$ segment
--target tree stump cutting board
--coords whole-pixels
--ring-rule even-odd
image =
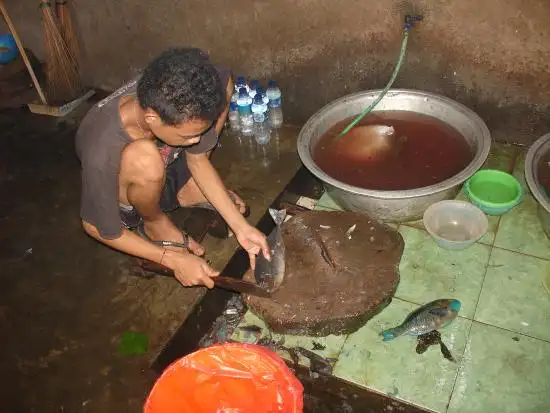
[[[286,250],[285,263],[285,280],[269,299],[245,295],[244,299],[250,310],[264,320],[271,331],[277,333],[317,336],[326,336],[330,334],[348,334],[357,330],[387,305],[396,291],[399,280],[398,266],[404,249],[404,241],[397,231],[362,214],[351,212],[308,211],[299,213],[283,224],[282,231]],[[251,272],[245,274],[245,279],[253,279]]]

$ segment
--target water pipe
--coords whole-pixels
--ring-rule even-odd
[[[423,20],[423,16],[419,15],[406,15],[405,18],[403,38],[401,45],[401,48],[397,63],[395,67],[389,82],[374,102],[360,113],[342,132],[336,136],[335,141],[347,133],[365,116],[373,110],[375,106],[379,103],[389,90],[394,82],[398,74],[403,62],[407,46],[409,30],[414,27],[417,22]]]

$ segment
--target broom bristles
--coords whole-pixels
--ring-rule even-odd
[[[74,28],[71,16],[70,9],[68,5],[68,0],[56,0],[56,13],[59,21],[61,34],[71,54],[74,58],[78,69],[79,63],[80,52],[77,38],[75,28]]]
[[[54,102],[66,102],[75,98],[81,87],[81,82],[76,59],[71,53],[60,31],[58,23],[52,11],[49,0],[41,0],[41,6],[44,30],[47,59],[46,72],[48,96]]]

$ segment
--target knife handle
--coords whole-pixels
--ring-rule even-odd
[[[253,282],[249,282],[238,278],[224,276],[211,277],[216,286],[221,288],[228,289],[232,291],[264,297],[270,297],[271,295],[269,292]],[[174,272],[170,269],[162,265],[146,260],[142,260],[140,263],[141,268],[147,271],[153,272],[163,276],[174,277]]]

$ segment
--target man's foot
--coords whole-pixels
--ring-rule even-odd
[[[170,222],[168,217],[166,217],[166,221],[156,221],[152,222],[144,221],[141,228],[141,234],[146,236],[151,241],[169,241],[185,245],[190,252],[198,256],[202,256],[205,252],[204,247],[201,245],[188,235],[179,230]],[[170,246],[166,248],[177,251],[181,251],[180,247]]]
[[[188,208],[197,207],[215,210],[215,208],[210,204],[192,177],[180,190],[177,195],[178,202],[181,207]],[[242,215],[247,215],[248,209],[245,203],[234,191],[228,190],[228,194],[238,208]]]

